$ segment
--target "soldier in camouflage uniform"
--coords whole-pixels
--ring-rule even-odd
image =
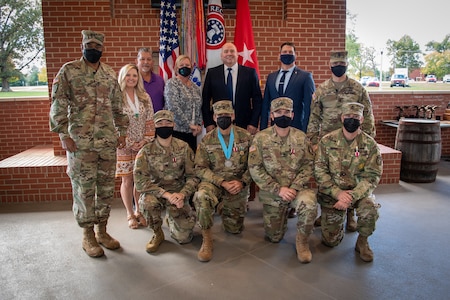
[[[313,174],[313,152],[309,140],[302,131],[290,126],[293,115],[293,101],[286,97],[280,97],[271,101],[271,117],[275,125],[257,133],[249,150],[249,169],[253,179],[260,189],[259,198],[263,205],[263,215],[266,238],[273,243],[277,243],[283,238],[287,228],[287,216],[289,207],[295,208],[298,213],[296,245],[297,255],[300,262],[308,263],[312,260],[308,239],[314,228],[314,221],[317,215],[317,204],[316,193],[307,186]]]
[[[116,147],[122,148],[125,144],[126,133],[129,120],[122,110],[122,95],[114,70],[106,64],[100,63],[103,47],[104,35],[93,31],[83,30],[82,51],[83,55],[81,59],[64,64],[54,79],[52,89],[52,102],[50,112],[50,127],[51,131],[58,133],[63,147],[67,152],[68,167],[67,173],[71,180],[73,192],[73,211],[79,226],[83,228],[84,234],[82,246],[88,255],[94,257],[104,256],[104,252],[99,243],[109,249],[117,249],[121,244],[106,232],[106,227],[114,194],[116,162]],[[94,231],[94,224],[98,224],[96,237]]]
[[[375,139],[375,125],[371,102],[368,94],[365,88],[359,82],[347,77],[346,72],[348,63],[347,58],[347,51],[332,51],[330,57],[330,66],[332,73],[332,77],[320,85],[313,96],[311,111],[307,132],[307,136],[310,138],[314,150],[317,150],[317,145],[322,137],[328,133],[337,129],[341,128],[342,124],[340,118],[343,104],[351,102],[356,102],[361,103],[364,107],[364,120],[361,129]],[[349,210],[347,216],[347,230],[352,231],[356,231],[356,223],[353,210]],[[316,225],[320,225],[320,218],[316,221]]]
[[[199,260],[205,262],[211,260],[213,247],[211,228],[213,224],[213,217],[217,204],[221,208],[217,210],[221,214],[224,230],[230,233],[237,234],[244,229],[244,218],[251,179],[247,166],[248,152],[252,137],[246,130],[231,124],[234,119],[234,111],[230,100],[222,100],[213,104],[214,113],[213,118],[218,126],[205,136],[197,149],[195,161],[196,175],[202,180],[193,200],[197,213],[198,223],[202,230],[203,242],[198,255]]]
[[[154,116],[156,139],[145,145],[138,153],[134,169],[134,178],[137,191],[141,193],[139,203],[148,225],[154,232],[153,238],[146,244],[146,252],[155,253],[165,238],[162,229],[162,220],[161,215],[165,208],[168,224],[172,238],[181,244],[188,243],[192,240],[195,223],[195,215],[189,204],[189,199],[196,190],[199,179],[194,176],[194,153],[187,143],[172,136],[174,124],[173,113],[167,110],[159,110]]]
[[[379,204],[375,203],[375,198],[372,193],[378,184],[382,173],[382,160],[380,151],[374,139],[360,129],[360,125],[363,121],[364,105],[355,102],[343,104],[341,120],[343,124],[342,129],[338,129],[324,136],[319,143],[315,163],[315,176],[318,186],[318,200],[321,206],[322,214],[322,242],[329,247],[337,246],[342,240],[344,235],[345,212],[349,208],[355,208],[358,219],[357,224],[358,237],[355,250],[360,253],[360,258],[364,261],[369,262],[373,260],[373,253],[369,246],[367,239],[375,230],[375,224],[378,218],[378,212]]]

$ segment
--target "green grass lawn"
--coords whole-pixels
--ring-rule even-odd
[[[48,92],[46,91],[16,91],[12,92],[0,92],[0,98],[8,98],[27,97],[32,97],[45,96],[49,96]]]

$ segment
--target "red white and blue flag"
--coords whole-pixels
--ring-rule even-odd
[[[221,0],[209,0],[207,10],[206,40],[206,52],[207,64],[206,68],[208,69],[222,64],[221,57],[221,49],[226,42],[225,29],[225,23],[223,13]]]
[[[176,59],[179,55],[179,35],[177,23],[175,0],[161,0],[160,21],[160,37],[159,60],[160,74],[165,81],[171,78],[174,74],[174,67]]]

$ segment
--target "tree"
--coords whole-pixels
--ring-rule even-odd
[[[42,82],[47,83],[48,79],[47,78],[47,72],[46,67],[42,67],[39,71],[38,76],[38,80],[41,84]]]
[[[39,0],[0,0],[0,77],[2,84],[1,92],[11,92],[8,79],[18,76],[17,73],[27,66],[38,57],[44,51],[43,38],[43,31],[41,6]]]
[[[400,40],[396,41],[388,39],[387,43],[388,55],[390,55],[392,58],[391,62],[394,68],[407,68],[411,70],[421,67],[422,63],[420,60],[422,54],[419,44],[413,40],[410,36],[404,35]]]
[[[428,42],[426,45],[426,51],[435,51],[439,53],[442,53],[448,50],[450,50],[450,34],[447,34],[444,39],[441,43],[433,41]]]
[[[349,65],[347,73],[355,76],[356,77],[360,78],[373,70],[373,75],[376,75],[375,50],[373,47],[367,48],[362,44],[358,42],[358,37],[356,36],[354,28],[355,24],[356,16],[347,11],[347,22],[346,45],[346,49],[348,52],[348,57]]]
[[[425,60],[426,64],[425,67],[421,70],[423,74],[433,74],[440,78],[447,74],[450,74],[450,50],[447,50],[441,53],[436,51],[429,54],[425,56]]]

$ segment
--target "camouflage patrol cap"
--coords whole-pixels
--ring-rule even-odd
[[[332,51],[330,57],[330,61],[331,63],[338,62],[343,62],[347,63],[347,58],[348,52],[346,51]]]
[[[355,102],[351,102],[343,104],[342,109],[342,113],[343,115],[352,114],[356,115],[363,116],[363,113],[364,107],[362,104]]]
[[[158,110],[154,115],[154,122],[155,124],[160,121],[163,120],[167,120],[172,122],[174,121],[174,117],[172,112],[167,110]]]
[[[232,102],[229,100],[220,100],[222,101],[215,102],[213,105],[214,114],[218,115],[219,114],[233,114],[234,112],[232,105]]]
[[[89,30],[83,30],[82,33],[83,39],[82,43],[85,44],[92,42],[94,42],[100,45],[103,45],[104,38],[104,34],[96,32]]]
[[[286,97],[280,97],[273,100],[272,99],[271,106],[271,110],[272,112],[276,111],[280,109],[283,109],[292,111],[293,109],[293,102],[290,98]]]

